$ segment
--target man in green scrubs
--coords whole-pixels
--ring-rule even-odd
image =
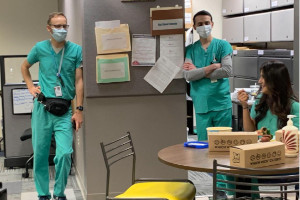
[[[21,66],[21,71],[30,93],[35,97],[41,93],[47,98],[59,98],[67,100],[73,100],[76,94],[76,110],[72,117],[72,109],[70,105],[67,112],[61,116],[55,115],[45,110],[43,105],[35,98],[32,116],[32,140],[34,155],[34,164],[33,168],[35,185],[38,193],[39,200],[47,200],[51,198],[49,190],[49,173],[48,162],[49,152],[52,136],[54,135],[56,143],[56,149],[54,161],[56,173],[53,197],[54,199],[65,200],[66,197],[64,193],[71,165],[71,155],[73,151],[72,144],[73,139],[72,120],[75,124],[76,131],[80,128],[83,121],[82,110],[83,112],[83,85],[82,62],[82,48],[76,44],[66,40],[67,32],[69,25],[67,25],[67,19],[63,13],[50,13],[47,25],[47,29],[52,39],[39,42],[34,46]],[[33,64],[39,62],[39,83],[36,87],[32,81],[29,69]]]
[[[194,28],[200,36],[200,40],[187,47],[185,63],[183,67],[184,69],[184,75],[187,81],[190,81],[191,89],[191,96],[194,105],[196,116],[196,121],[198,140],[208,140],[206,127],[217,127],[219,126],[232,127],[232,106],[230,94],[229,77],[232,73],[232,60],[231,56],[232,52],[232,46],[226,41],[214,38],[211,34],[211,31],[214,25],[211,14],[203,9],[196,14],[195,13],[193,20],[194,24]]]
[[[212,17],[210,13],[204,10],[202,10],[195,14],[193,19],[194,27],[201,39],[187,47],[185,62],[183,67],[185,79],[190,82],[191,89],[190,92],[196,115],[196,123],[198,140],[208,140],[206,127],[217,127],[219,126],[232,127],[232,106],[230,94],[229,77],[232,73],[232,57],[231,59],[232,50],[231,45],[226,41],[218,39],[212,37],[211,32],[214,25]],[[226,198],[225,192],[220,191],[217,196],[221,198]],[[218,187],[230,187],[232,186],[222,183],[218,183]],[[228,179],[229,177],[218,175],[218,179]]]

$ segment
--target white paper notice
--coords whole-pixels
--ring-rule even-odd
[[[191,0],[185,0],[185,8],[191,8]]]
[[[166,57],[170,60],[178,67],[181,69],[175,78],[183,78],[183,71],[182,67],[184,62],[184,50],[183,35],[179,34],[175,35],[161,35],[160,38],[160,56],[162,57]]]
[[[192,24],[192,13],[185,13],[185,24]]]
[[[105,63],[101,64],[101,79],[106,79],[121,78],[125,77],[125,68],[124,63],[120,63],[122,62],[118,63]]]
[[[161,93],[162,93],[174,78],[176,75],[180,70],[180,68],[173,64],[168,58],[164,57],[160,57],[156,63],[154,67],[153,66],[143,79],[146,81]]]
[[[150,35],[137,34],[133,34],[132,37],[132,66],[154,66],[156,61],[156,38]]]
[[[119,49],[123,49],[127,48],[127,46],[126,33],[122,32],[119,33],[105,34],[102,35],[102,43],[103,49],[101,50],[110,50]]]
[[[111,29],[120,27],[120,20],[114,20],[112,21],[101,21],[95,22],[95,27],[100,28],[107,29]]]

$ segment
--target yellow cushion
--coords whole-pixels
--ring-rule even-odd
[[[191,200],[195,198],[196,189],[195,188],[193,184],[186,182],[141,182],[133,185],[124,192],[124,193],[115,197],[120,198],[139,198],[144,197],[153,198],[165,198],[171,200]]]

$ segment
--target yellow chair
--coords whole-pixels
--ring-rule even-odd
[[[183,179],[177,180],[153,179],[135,179],[135,169],[136,157],[130,132],[128,131],[126,135],[116,140],[109,143],[104,144],[103,142],[100,143],[106,167],[107,171],[106,184],[106,200],[113,199],[144,199],[152,199],[159,200],[157,199],[180,200],[191,200],[195,198],[196,189],[194,185],[191,181]],[[132,185],[123,193],[115,197],[110,197],[109,189],[110,181],[110,167],[117,162],[127,158],[132,158]]]

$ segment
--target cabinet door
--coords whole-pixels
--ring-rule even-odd
[[[264,62],[273,60],[277,60],[282,62],[286,65],[287,69],[288,67],[289,75],[292,83],[293,81],[293,59],[291,58],[287,58],[271,57],[259,57],[258,62],[259,70],[260,68],[261,66]],[[257,71],[259,72],[261,71]]]
[[[270,12],[266,12],[268,13],[256,14],[252,15],[244,16],[244,42],[270,42],[270,34],[271,30],[270,23]]]
[[[293,5],[294,4],[294,0],[271,0],[271,6],[272,8],[285,6],[289,5]]]
[[[243,13],[243,0],[222,0],[222,12],[223,16],[235,14]]]
[[[271,8],[271,5],[270,0],[244,0],[244,13],[257,11],[269,9]]]
[[[236,17],[234,18],[227,18],[223,19],[223,39],[226,40],[231,43],[242,43],[243,41],[243,17]]]
[[[294,39],[294,9],[287,9],[285,10],[271,12],[271,41],[293,41]]]
[[[233,56],[233,70],[234,76],[241,77],[245,77],[255,79],[257,79],[258,69],[258,58],[256,57],[243,57]]]

